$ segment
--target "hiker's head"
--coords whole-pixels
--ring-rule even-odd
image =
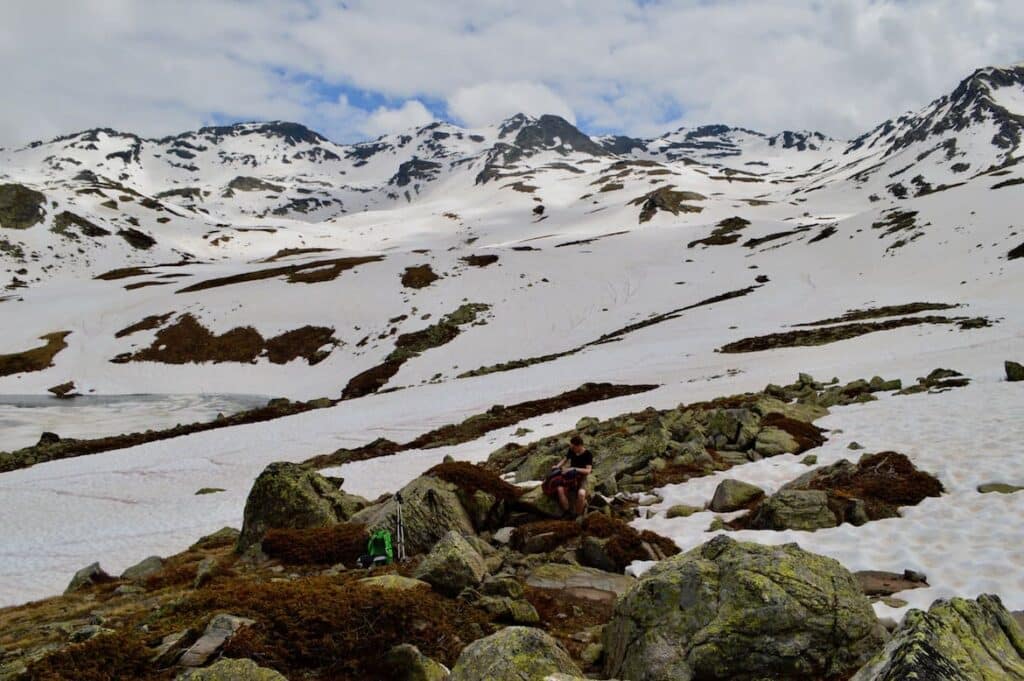
[[[578,454],[584,450],[584,444],[583,439],[578,435],[574,435],[570,440],[570,447],[572,451]]]

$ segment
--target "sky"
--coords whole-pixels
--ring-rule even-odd
[[[785,129],[809,129],[847,140],[904,111],[917,109],[947,92],[976,68],[1024,61],[1024,1],[1012,0],[451,0],[22,0],[3,0],[0,25],[0,93],[0,146],[12,146],[92,127],[109,127],[146,136],[163,136],[209,124],[281,119],[300,122],[339,142],[359,141],[440,119],[471,127],[494,124],[518,112],[560,114],[587,132],[650,136],[686,125],[725,123],[772,133]]]

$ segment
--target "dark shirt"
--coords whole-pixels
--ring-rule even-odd
[[[571,468],[585,468],[593,464],[593,455],[587,448],[577,456],[570,447],[567,457]]]

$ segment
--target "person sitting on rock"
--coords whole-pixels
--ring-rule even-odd
[[[571,514],[582,515],[587,505],[587,491],[586,486],[587,478],[593,469],[593,455],[584,445],[583,440],[578,434],[570,439],[570,447],[566,454],[551,470],[549,477],[552,484],[547,486],[546,491],[551,490],[556,498],[565,515]]]

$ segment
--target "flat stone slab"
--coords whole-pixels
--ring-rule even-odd
[[[895,593],[906,590],[927,587],[927,582],[910,580],[903,574],[881,571],[866,570],[853,573],[866,596],[889,596]]]
[[[359,580],[359,583],[368,586],[373,586],[385,589],[406,590],[420,587],[431,588],[427,582],[417,579],[410,578],[397,575],[389,574],[369,577]]]
[[[613,600],[636,582],[634,577],[591,568],[570,565],[549,563],[538,566],[531,572],[526,581],[527,585],[537,588],[562,590],[574,596],[596,600]]]

